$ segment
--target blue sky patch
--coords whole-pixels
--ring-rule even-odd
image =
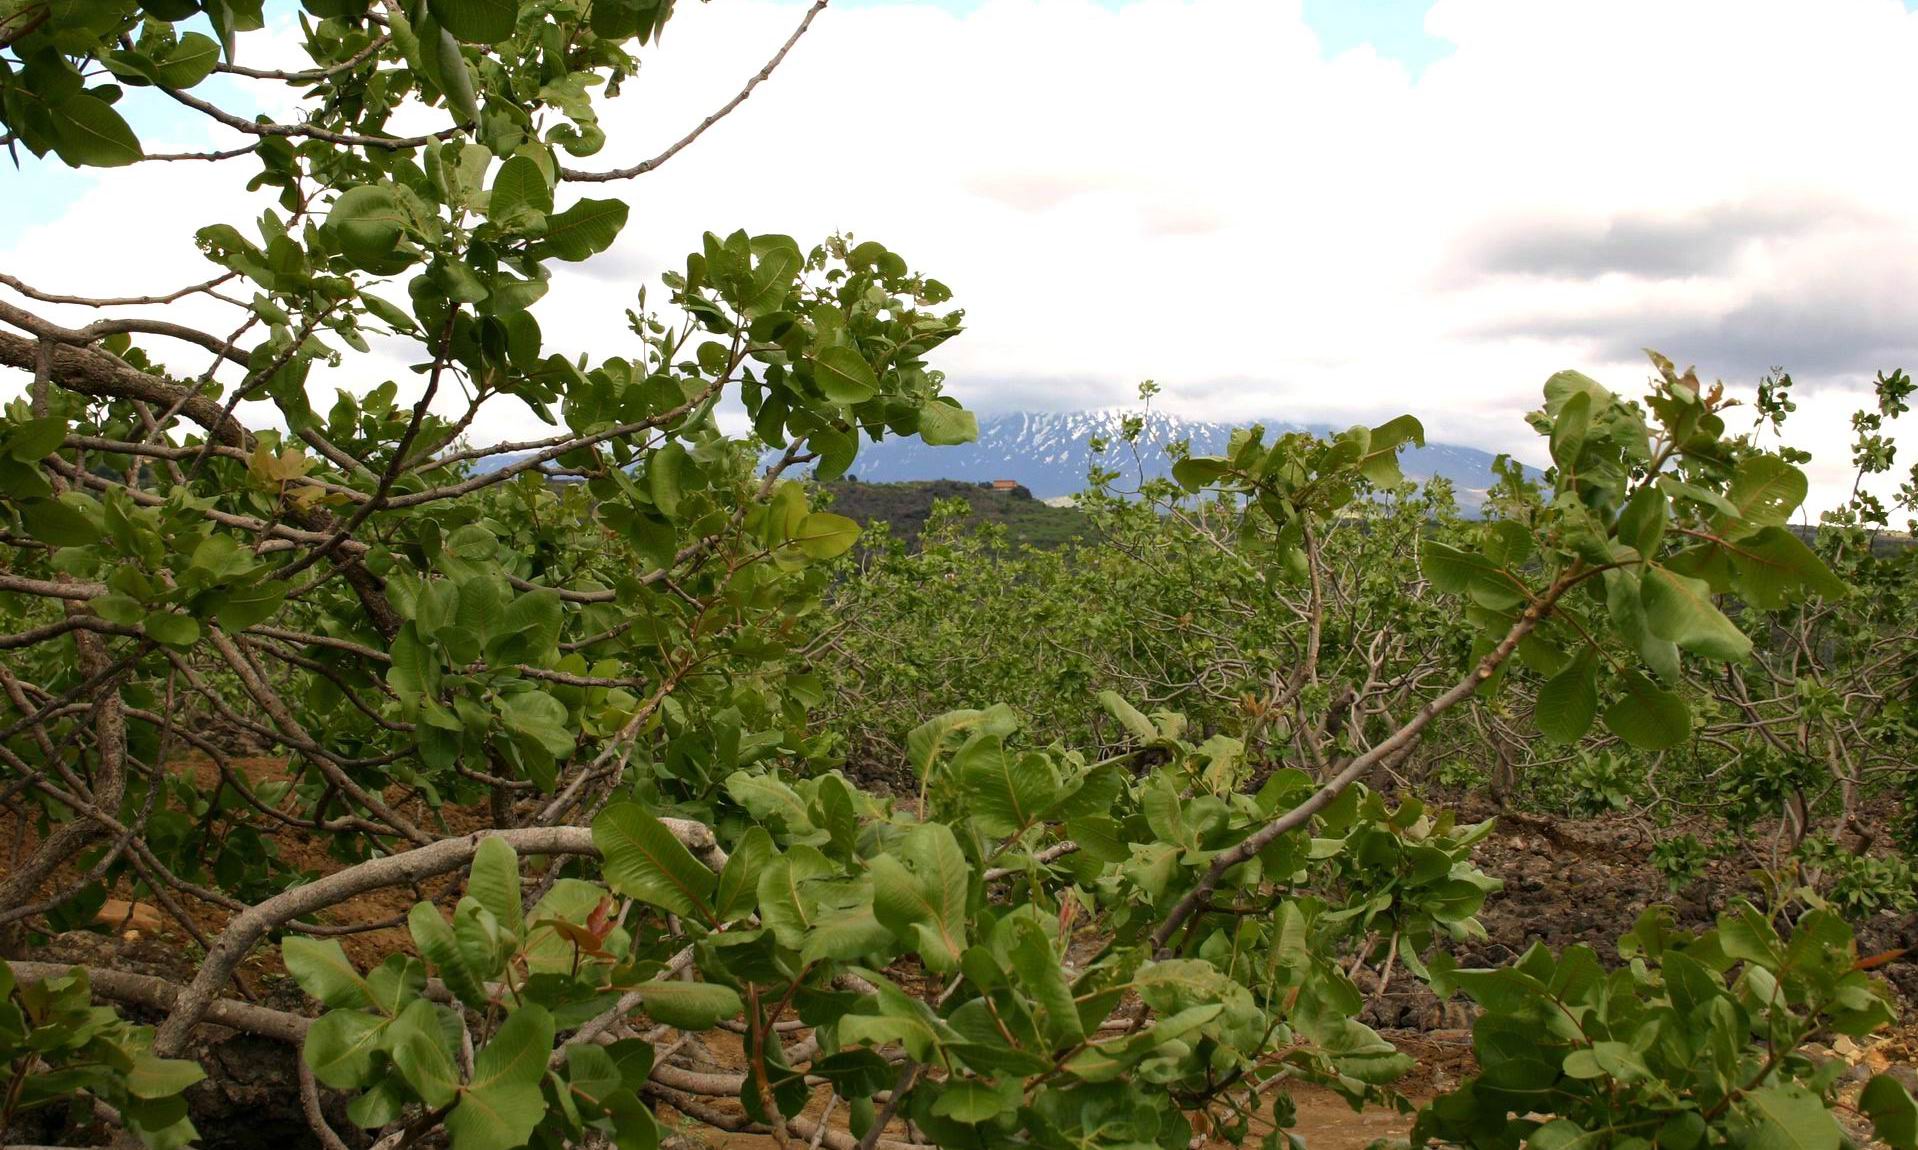
[[[1335,55],[1369,42],[1381,57],[1400,62],[1415,79],[1431,63],[1453,51],[1450,43],[1427,34],[1423,22],[1434,0],[1302,0],[1305,21],[1319,37],[1326,55]],[[835,7],[862,8],[916,4],[962,14],[978,9],[985,0],[835,0]],[[1091,0],[1100,7],[1120,9],[1135,0]],[[1918,5],[1918,0],[1906,0],[1907,5]]]
[[[1415,79],[1432,63],[1453,51],[1451,43],[1426,33],[1424,20],[1434,0],[1303,0],[1304,19],[1319,38],[1326,54],[1335,55],[1369,42],[1381,57],[1401,63]]]

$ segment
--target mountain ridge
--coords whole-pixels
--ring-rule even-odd
[[[1014,411],[979,417],[979,437],[970,444],[934,447],[914,438],[891,438],[875,443],[863,441],[850,473],[862,481],[877,483],[947,479],[978,482],[1011,479],[1042,500],[1082,492],[1094,455],[1089,446],[1095,436],[1109,443],[1100,466],[1121,470],[1129,480],[1141,472],[1149,478],[1168,474],[1172,461],[1162,449],[1168,443],[1186,439],[1195,455],[1224,454],[1232,431],[1248,423],[1192,419],[1167,412],[1113,408],[1060,412]],[[1400,455],[1403,473],[1418,483],[1441,475],[1454,483],[1462,506],[1474,509],[1493,480],[1495,453],[1460,445],[1429,442],[1423,447],[1407,447]],[[1324,435],[1344,428],[1280,420],[1261,421],[1269,436],[1300,431]],[[1136,462],[1119,435],[1123,419],[1136,414],[1145,420]]]

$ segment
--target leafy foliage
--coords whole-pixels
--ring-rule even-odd
[[[1479,1147],[1656,1145],[1678,1147],[1729,1145],[1839,1147],[1848,1139],[1832,1112],[1843,1063],[1816,1060],[1798,1049],[1815,1032],[1860,1036],[1891,1020],[1891,1007],[1858,969],[1850,930],[1829,911],[1810,910],[1794,924],[1790,940],[1781,939],[1765,916],[1747,904],[1721,915],[1717,929],[1694,937],[1676,934],[1667,918],[1650,911],[1619,943],[1626,965],[1607,972],[1588,948],[1574,948],[1556,957],[1536,946],[1508,969],[1449,971],[1443,981],[1473,997],[1485,1010],[1473,1030],[1479,1073],[1420,1113],[1413,1139]],[[1880,1075],[1867,1085],[1867,1110],[1878,1123],[1878,1136],[1892,1147],[1910,1146],[1911,1097],[1895,1079]]]
[[[113,1108],[142,1144],[162,1150],[187,1144],[198,1136],[180,1094],[206,1076],[196,1062],[155,1057],[151,1052],[152,1029],[128,1024],[110,1007],[93,1006],[88,972],[78,966],[65,974],[22,981],[8,964],[0,961],[0,1109],[0,1130],[10,1129],[18,1117],[32,1110],[90,1098]]]
[[[1535,952],[1510,971],[1457,972],[1449,953],[1498,886],[1470,858],[1488,828],[1373,785],[1492,715],[1582,754],[1684,754],[1734,705],[1754,738],[1778,741],[1738,677],[1771,654],[1770,631],[1850,609],[1850,582],[1880,578],[1845,533],[1878,515],[1863,506],[1817,551],[1787,527],[1807,491],[1793,456],[1726,429],[1724,396],[1664,361],[1642,400],[1561,372],[1531,417],[1555,464],[1540,480],[1506,468],[1483,521],[1460,520],[1446,490],[1409,491],[1395,460],[1424,433],[1410,415],[1325,438],[1248,429],[1127,498],[1103,467],[1083,511],[1099,538],[1043,556],[960,535],[938,516],[922,550],[877,549],[851,569],[860,527],[787,473],[837,480],[883,435],[962,443],[977,431],[927,358],[963,325],[947,288],[877,242],[712,232],[664,279],[665,310],[636,301],[625,347],[582,355],[546,340],[538,316],[555,268],[605,254],[637,217],[624,200],[578,193],[665,164],[776,68],[790,41],[731,103],[661,155],[622,169],[569,168],[608,145],[595,111],[657,44],[674,6],[649,0],[309,2],[301,72],[239,64],[258,6],[93,0],[15,5],[0,21],[0,124],[25,149],[87,167],[155,162],[117,105],[157,93],[245,137],[230,155],[275,205],[252,220],[213,219],[193,237],[215,278],[152,299],[232,310],[232,325],[157,321],[116,299],[85,329],[0,302],[0,361],[33,379],[0,420],[5,793],[37,823],[35,851],[0,882],[0,922],[61,930],[123,882],[199,931],[180,899],[218,907],[224,925],[150,1037],[92,1005],[85,972],[7,987],[8,1112],[84,1091],[156,1147],[185,1144],[190,1032],[209,1017],[299,1035],[315,1132],[329,1140],[318,1091],[346,1093],[349,1120],[400,1145],[443,1133],[455,1150],[608,1141],[651,1150],[660,1104],[705,1122],[825,1141],[807,1106],[822,1087],[844,1103],[856,1150],[873,1150],[896,1119],[940,1146],[1184,1147],[1201,1135],[1239,1143],[1288,1080],[1391,1106],[1407,1059],[1363,1023],[1357,970],[1398,966],[1485,1001],[1480,1080],[1429,1110],[1422,1131],[1472,1142],[1603,1141],[1655,1113],[1665,1143],[1831,1144],[1830,1082],[1795,1050],[1815,1026],[1862,1029],[1885,1017],[1837,916],[1813,907],[1782,941],[1770,921],[1821,895],[1817,883],[1692,941],[1643,924],[1623,972]],[[1856,718],[1832,677],[1764,667],[1819,724],[1739,793],[1775,806]],[[408,949],[365,969],[348,958],[328,914],[369,891],[412,886]],[[320,1016],[256,1015],[220,999],[238,963],[269,938]],[[299,116],[246,118],[191,93],[213,76],[296,89]],[[723,1027],[743,1037],[739,1070],[696,1074],[664,1057],[682,1035]],[[1860,434],[1861,467],[1890,465],[1882,430],[1911,389],[1895,376]],[[1910,1146],[1910,1097],[1874,1082],[1862,1102],[1894,1145]],[[285,778],[256,779],[228,754],[235,732],[284,759]],[[315,365],[362,368],[322,414],[308,389]],[[327,842],[331,861],[311,870],[279,850],[293,833]],[[495,417],[549,427],[543,439],[477,442]],[[860,785],[875,748],[901,769],[895,794]],[[1634,801],[1620,770],[1585,779],[1610,808]],[[376,381],[375,340],[417,378]],[[1889,704],[1869,719],[1885,743],[1904,720]],[[752,435],[728,435],[715,412],[742,407]],[[1838,625],[1854,654],[1870,613]]]

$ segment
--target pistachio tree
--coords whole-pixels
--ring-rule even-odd
[[[1303,1079],[1388,1105],[1406,1059],[1356,1019],[1361,997],[1334,948],[1363,931],[1425,971],[1495,887],[1469,861],[1475,828],[1368,788],[1450,710],[1500,688],[1515,662],[1549,670],[1555,729],[1605,725],[1640,746],[1681,739],[1690,724],[1677,687],[1699,664],[1745,657],[1732,606],[1826,587],[1831,573],[1770,530],[1783,503],[1775,456],[1724,436],[1715,398],[1675,375],[1637,405],[1573,373],[1553,378],[1535,422],[1558,464],[1550,493],[1458,542],[1429,544],[1408,602],[1460,604],[1477,638],[1460,649],[1411,645],[1432,667],[1409,684],[1378,681],[1402,618],[1379,614],[1330,654],[1323,538],[1397,478],[1396,451],[1423,434],[1410,417],[1324,439],[1240,434],[1226,457],[1181,461],[1179,482],[1249,508],[1234,546],[1305,628],[1300,659],[1253,708],[1301,758],[1275,767],[1244,738],[1190,740],[1179,716],[1105,697],[1121,746],[1100,755],[1028,739],[1007,707],[930,713],[903,747],[913,794],[876,794],[849,783],[809,717],[825,694],[800,649],[830,564],[858,535],[793,476],[844,474],[866,441],[894,434],[953,444],[975,433],[926,357],[961,326],[947,289],[877,243],[713,232],[664,281],[664,301],[583,351],[547,341],[540,306],[557,269],[603,254],[632,222],[625,201],[588,193],[666,164],[766,80],[824,4],[734,98],[660,155],[618,167],[596,110],[656,47],[673,7],[663,0],[308,3],[299,26],[310,67],[279,71],[243,64],[265,13],[229,0],[28,0],[0,15],[0,109],[9,145],[80,167],[206,161],[272,202],[252,220],[216,204],[192,239],[210,266],[206,281],[113,299],[5,277],[0,356],[23,386],[0,420],[1,789],[32,841],[0,885],[0,917],[16,950],[88,919],[111,885],[127,884],[201,947],[178,984],[11,964],[0,1036],[15,1093],[62,1088],[121,1139],[179,1147],[197,1135],[180,1097],[195,1028],[212,1023],[298,1045],[302,1112],[321,1145],[656,1145],[661,1116],[829,1147],[1185,1145],[1286,1123],[1285,1082]],[[149,154],[122,108],[165,99],[231,133],[235,147],[193,156]],[[257,953],[274,953],[313,1003],[301,1014],[238,1002],[227,988]],[[298,104],[287,119],[236,111],[199,93],[271,86]],[[79,1004],[92,993],[159,1012],[151,1037]],[[681,1051],[702,1032],[739,1038],[734,1066],[690,1066]],[[367,963],[340,940],[402,926],[407,940]],[[502,442],[474,438],[502,409],[534,431]],[[398,888],[415,900],[401,916],[368,913],[364,897]],[[261,775],[236,761],[236,747],[267,748],[285,769]],[[720,404],[743,408],[751,438],[722,430]],[[289,841],[326,844],[325,866],[288,854]],[[410,361],[412,379],[381,379],[391,349]],[[73,1053],[102,1064],[53,1079]],[[319,367],[346,385],[320,398]]]

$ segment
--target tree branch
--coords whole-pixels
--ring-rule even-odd
[[[593,172],[560,168],[561,179],[574,182],[607,182],[633,178],[658,168],[688,146],[742,104],[759,84],[767,80],[808,29],[815,16],[827,7],[829,0],[817,0],[808,10],[795,30],[768,62],[750,78],[740,92],[719,109],[707,117],[691,132],[654,157],[629,167],[605,172]]]

